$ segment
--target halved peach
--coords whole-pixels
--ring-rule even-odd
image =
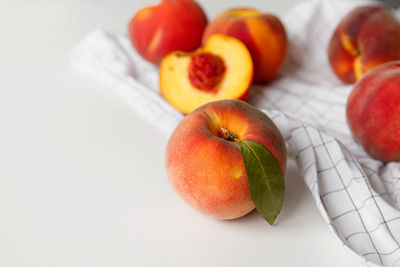
[[[244,44],[239,40],[235,38],[220,34],[215,34],[209,38],[205,45],[192,53],[176,52],[171,53],[162,60],[160,67],[160,86],[161,92],[165,99],[173,106],[180,111],[185,114],[189,113],[198,107],[212,101],[226,99],[235,99],[246,100],[250,89],[253,73],[253,64],[250,53]]]

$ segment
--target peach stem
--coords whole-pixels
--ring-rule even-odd
[[[221,132],[222,132],[220,137],[222,137],[224,139],[228,141],[233,141],[237,142],[241,141],[239,140],[237,135],[222,127],[221,128]]]

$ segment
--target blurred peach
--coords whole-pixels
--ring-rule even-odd
[[[206,27],[203,38],[203,44],[213,34],[218,33],[225,34],[237,38],[243,42],[249,50],[254,64],[254,82],[259,83],[264,83],[274,78],[281,68],[285,60],[287,54],[288,46],[287,38],[285,29],[279,18],[271,14],[263,13],[255,9],[245,8],[239,9],[231,9],[226,11],[219,15],[212,21]]]
[[[383,63],[400,59],[400,25],[389,8],[378,5],[371,6],[361,6],[356,8],[346,15],[337,27],[330,41],[328,52],[329,60],[332,68],[339,79],[346,83],[353,83],[360,78],[365,72],[374,67]]]
[[[141,56],[150,62],[157,64],[161,63],[162,58],[171,52],[176,50],[188,52],[197,49],[201,44],[201,40],[203,32],[207,23],[207,18],[201,7],[194,0],[161,0],[159,5],[146,7],[138,11],[129,23],[129,34],[132,44]]]

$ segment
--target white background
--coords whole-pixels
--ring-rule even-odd
[[[138,8],[156,1],[56,0],[2,0],[0,6],[0,267],[27,266],[31,267],[60,266],[266,266],[357,266],[357,262],[347,253],[331,233],[317,210],[311,195],[301,179],[291,159],[286,176],[286,198],[276,226],[271,227],[255,212],[234,221],[217,221],[198,213],[181,201],[169,185],[165,174],[164,153],[168,138],[154,126],[154,122],[145,121],[111,90],[92,78],[74,69],[69,60],[70,51],[88,32],[100,28],[125,34],[128,21]],[[229,7],[250,6],[281,15],[299,0],[272,1],[240,0],[199,1],[210,18]]]

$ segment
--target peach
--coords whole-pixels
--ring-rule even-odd
[[[159,5],[146,7],[138,11],[129,23],[129,34],[132,45],[143,58],[155,64],[159,64],[164,56],[173,51],[179,50],[188,52],[197,49],[201,44],[201,40],[204,29],[207,23],[207,18],[201,7],[194,0],[162,0]]]
[[[176,128],[169,139],[166,150],[166,166],[168,178],[173,188],[182,199],[200,212],[218,219],[232,219],[240,217],[254,209],[255,205],[251,197],[248,179],[242,157],[238,140],[251,140],[259,143],[269,150],[271,154],[276,160],[281,170],[285,174],[286,162],[286,147],[280,132],[271,119],[259,110],[243,101],[237,100],[222,100],[213,102],[200,107],[185,117]]]
[[[254,82],[259,83],[263,83],[268,81],[275,77],[281,68],[286,58],[288,42],[285,29],[279,18],[271,14],[266,14],[254,9],[249,9],[243,8],[241,9],[231,9],[224,12],[219,15],[212,21],[206,27],[203,38],[203,44],[212,35],[216,33],[225,34],[237,38],[243,42],[250,51],[254,65]]]
[[[394,61],[376,67],[365,74],[355,85],[349,97],[347,105],[347,119],[350,128],[356,141],[358,141],[371,156],[384,162],[396,161],[400,161],[400,61]]]
[[[160,76],[159,80],[161,92],[163,96],[170,104],[183,113],[186,114],[192,111],[198,107],[212,101],[224,99],[237,99],[246,100],[251,86],[253,71],[253,65],[250,54],[242,42],[235,38],[219,34],[216,34],[209,38],[205,46],[191,53],[174,52],[166,56],[162,61],[160,67]]]
[[[328,51],[328,55],[330,64],[337,77],[346,83],[353,83],[361,77],[368,70],[380,64],[391,61],[400,59],[400,24],[393,15],[391,11],[383,6],[375,5],[370,6],[361,6],[356,8],[346,15],[335,30],[329,44]]]

